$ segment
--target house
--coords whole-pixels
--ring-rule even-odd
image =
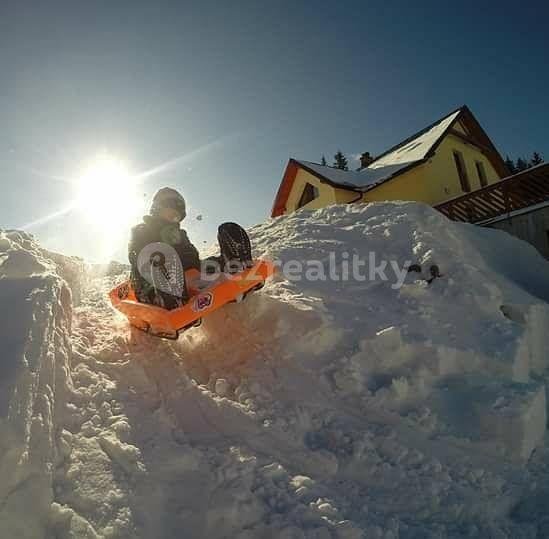
[[[358,171],[346,171],[301,160],[290,159],[287,166],[272,209],[272,217],[294,212],[300,208],[317,209],[331,204],[378,201],[383,200],[412,200],[424,202],[434,206],[454,198],[492,185],[508,175],[508,171],[504,161],[485,132],[468,107],[464,106],[447,115],[383,153]]]
[[[396,200],[412,200],[428,203],[451,219],[504,230],[511,234],[532,244],[544,256],[549,259],[549,164],[541,164],[511,176],[502,158],[470,110],[464,105],[372,160],[368,153],[363,154],[359,171],[346,171],[305,161],[290,159],[287,166],[272,209],[272,217],[291,213],[299,209],[317,209],[331,204]]]

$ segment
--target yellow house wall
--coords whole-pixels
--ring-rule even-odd
[[[431,203],[432,196],[431,192],[432,188],[427,179],[428,173],[428,163],[414,168],[398,177],[383,184],[368,192],[364,193],[362,201],[367,202],[391,200],[411,200]]]
[[[454,149],[461,152],[463,156],[472,191],[481,188],[476,168],[475,161],[481,161],[484,165],[488,184],[498,181],[500,177],[488,159],[480,150],[457,137],[448,134],[438,147],[433,157],[427,162],[383,184],[371,191],[364,194],[362,201],[399,200],[412,200],[424,202],[434,205],[463,194],[453,156]]]
[[[335,188],[321,181],[310,173],[303,169],[299,168],[291,191],[286,204],[286,213],[290,213],[297,210],[299,201],[303,193],[306,183],[314,185],[319,190],[319,197],[302,207],[309,210],[322,208],[332,204],[349,202],[357,197],[357,193]]]
[[[336,199],[336,203],[340,204],[347,203],[354,201],[357,201],[357,197],[360,201],[359,195],[361,194],[356,192],[340,189],[334,189]]]

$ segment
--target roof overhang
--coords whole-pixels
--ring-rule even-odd
[[[449,134],[462,138],[467,142],[474,145],[484,153],[494,168],[501,178],[507,177],[510,173],[503,158],[499,153],[495,146],[470,109],[466,106],[460,107],[460,113],[448,127],[444,133],[432,147],[426,156],[426,160],[435,154],[436,150],[445,137]],[[461,121],[469,133],[469,137],[464,137],[455,132],[454,125]]]
[[[329,185],[334,188],[356,192],[362,192],[359,188],[350,184],[335,182],[328,178],[322,175],[317,171],[290,157],[284,175],[276,196],[271,213],[271,217],[276,217],[284,214],[287,210],[286,205],[290,194],[294,185],[297,174],[300,168],[306,171],[320,181]]]

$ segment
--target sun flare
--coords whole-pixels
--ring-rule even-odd
[[[102,154],[86,166],[77,183],[77,200],[76,204],[88,221],[100,228],[104,225],[111,229],[119,229],[129,227],[141,213],[143,201],[139,194],[139,186],[135,177],[131,175],[129,168],[126,163],[122,160],[107,154]]]

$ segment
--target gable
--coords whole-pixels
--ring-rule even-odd
[[[430,173],[433,178],[433,183],[437,183],[437,187],[440,191],[435,200],[436,203],[465,194],[460,185],[458,170],[455,161],[454,153],[458,153],[462,161],[466,176],[472,191],[483,188],[479,171],[480,168],[488,185],[500,181],[501,177],[489,157],[477,146],[449,132],[439,146],[432,160]],[[478,169],[476,164],[480,164]]]
[[[290,195],[292,188],[294,184],[298,169],[298,165],[296,161],[291,158],[288,163],[282,180],[276,195],[271,214],[272,217],[276,217],[282,215],[286,212],[286,204]]]
[[[297,171],[293,180],[290,192],[285,204],[284,212],[292,212],[303,207],[306,209],[318,209],[333,204],[348,202],[357,199],[357,192],[339,188],[317,177],[304,168],[298,167]],[[314,198],[306,201],[307,196],[306,191],[312,188],[314,188]],[[304,205],[301,203],[307,201]],[[358,193],[358,197],[362,196]]]
[[[468,107],[463,107],[461,116],[459,120],[459,126],[463,128],[455,129],[456,125],[452,126],[451,133],[458,137],[463,135],[460,130],[465,131],[463,142],[476,146],[488,159],[500,178],[504,178],[510,174],[504,161],[489,137]]]
[[[464,135],[468,135],[469,134],[464,125],[462,121],[458,121],[451,127],[455,130]]]

